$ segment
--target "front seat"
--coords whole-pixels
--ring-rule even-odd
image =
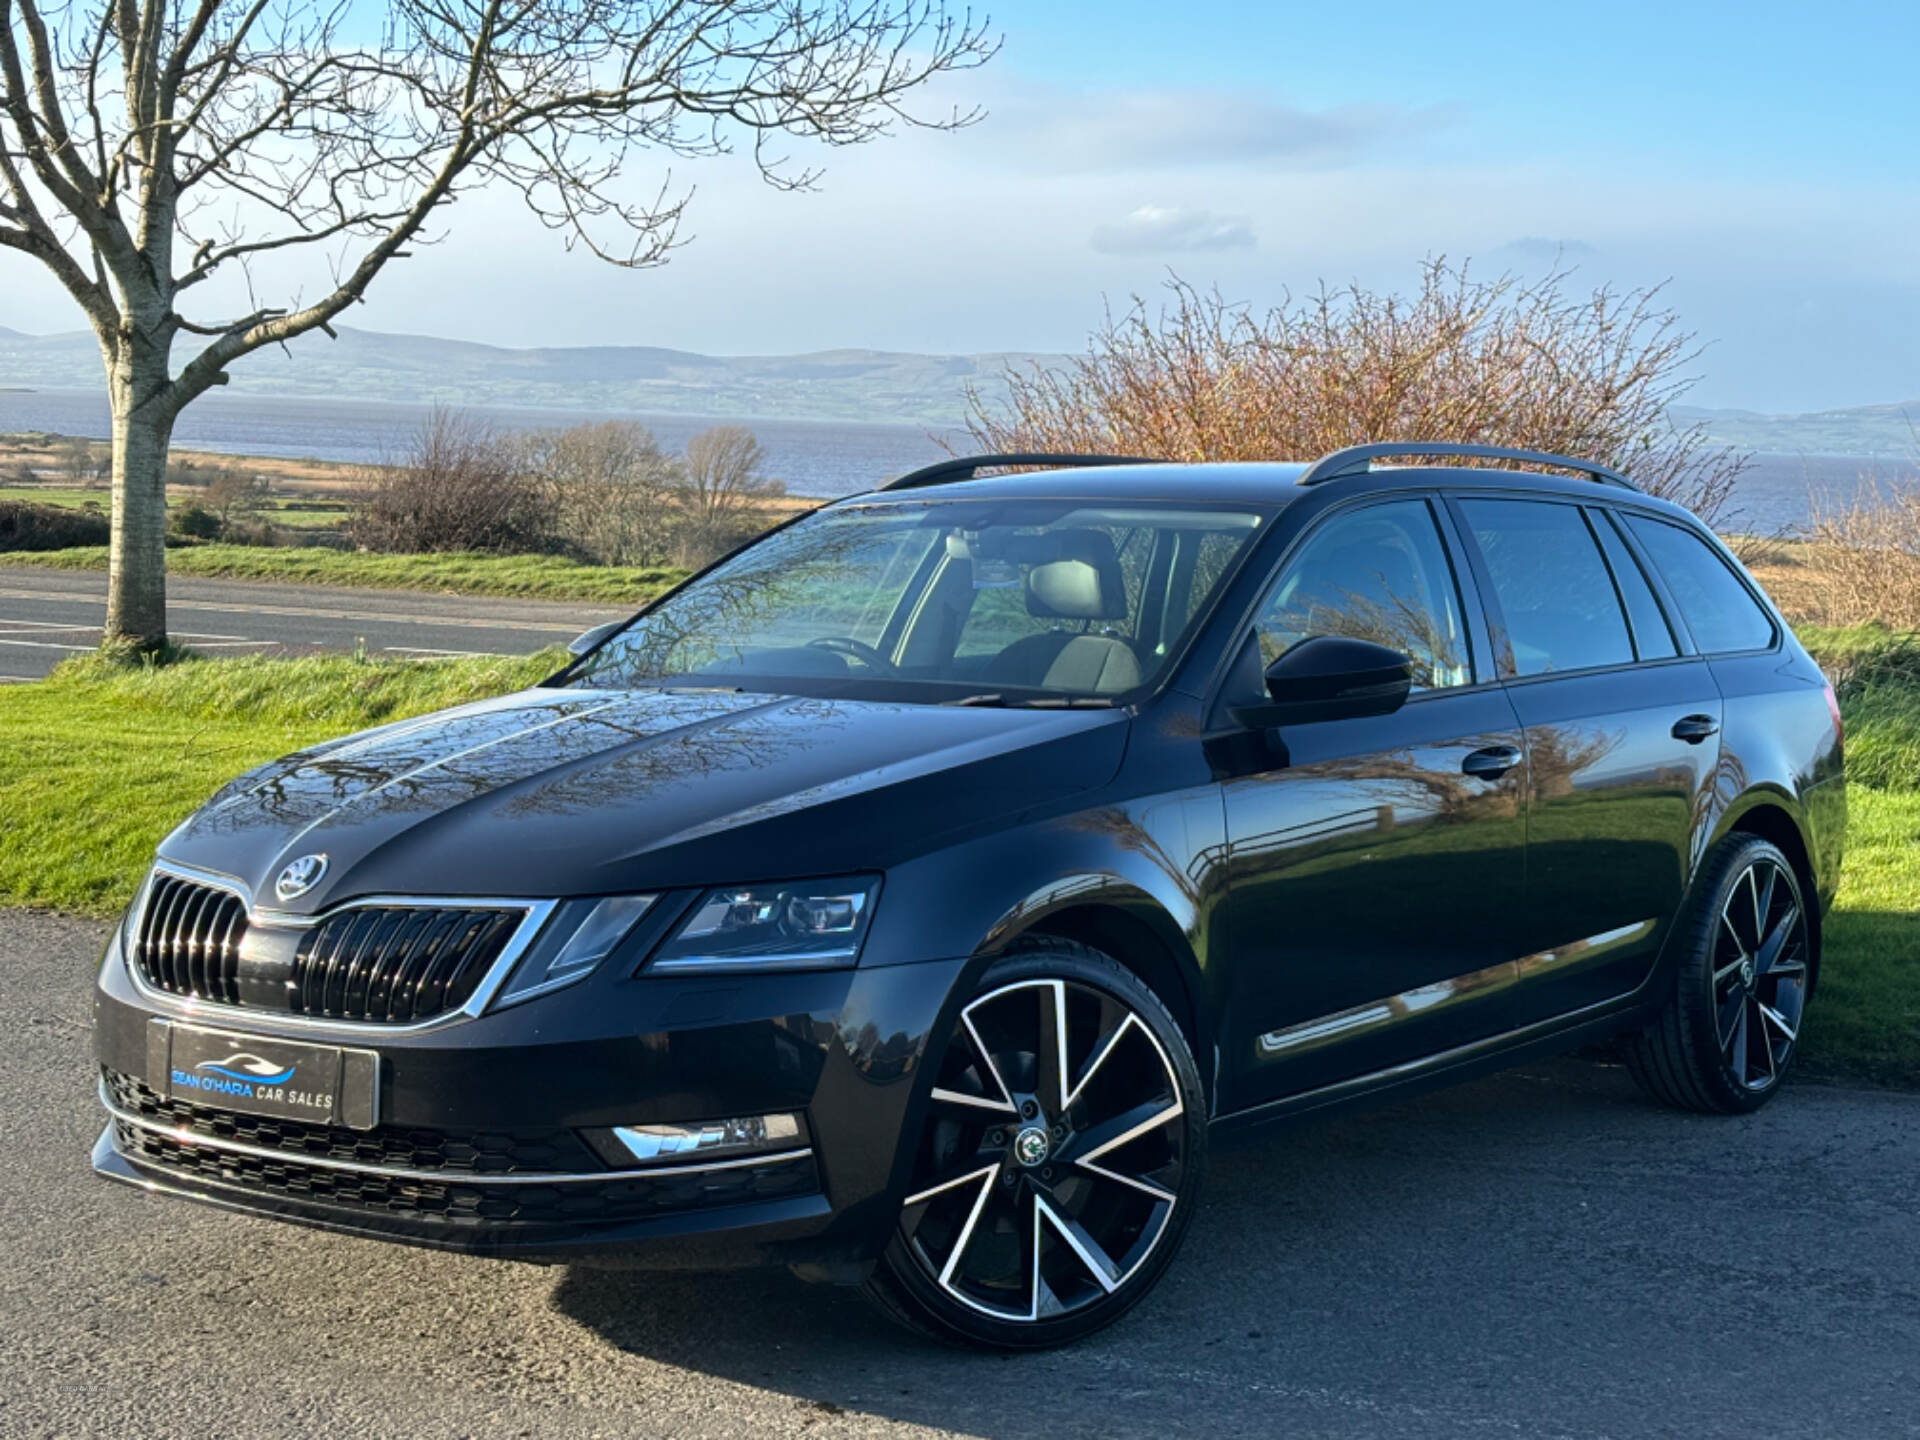
[[[1142,681],[1138,660],[1129,643],[1116,636],[1053,629],[1018,640],[997,655],[984,672],[987,680],[1013,687],[1042,688],[1088,694],[1117,694],[1134,688]],[[1035,618],[1082,621],[1122,620],[1127,616],[1124,577],[1110,536],[1096,530],[1066,530],[1048,537],[1055,557],[1029,567],[1025,583],[1026,609]]]

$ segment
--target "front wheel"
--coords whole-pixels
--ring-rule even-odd
[[[867,1288],[871,1298],[895,1320],[942,1340],[1002,1349],[1036,1349],[1064,1344],[1111,1323],[1145,1295],[1171,1261],[1191,1213],[1204,1161],[1207,1117],[1198,1072],[1181,1030],[1151,988],[1107,956],[1071,941],[1036,936],[994,965],[958,1016],[937,1074],[896,1231]]]
[[[1732,836],[1708,858],[1671,943],[1681,948],[1672,990],[1658,1016],[1627,1041],[1626,1056],[1632,1075],[1652,1096],[1676,1107],[1712,1113],[1745,1113],[1758,1108],[1777,1090],[1792,1063],[1810,989],[1812,956],[1806,901],[1790,861],[1776,846],[1756,836]]]

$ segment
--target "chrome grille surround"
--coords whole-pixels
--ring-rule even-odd
[[[198,1023],[301,1035],[330,1035],[362,1041],[375,1034],[409,1034],[466,1021],[481,1015],[560,904],[557,899],[400,895],[375,895],[351,899],[309,916],[253,906],[250,889],[234,877],[170,861],[156,861],[143,885],[122,931],[127,973],[136,991],[162,1015]],[[297,950],[310,944],[308,934],[359,911],[455,911],[467,914],[518,911],[519,919],[463,999],[439,1012],[419,1018],[392,1020],[351,1018],[343,1015],[302,1013],[296,991],[286,1008],[241,1004],[222,995],[173,992],[154,982],[132,950],[151,918],[167,918],[154,908],[171,880],[233,896],[242,908],[241,923],[233,932],[236,956],[240,940],[251,932],[277,933]]]

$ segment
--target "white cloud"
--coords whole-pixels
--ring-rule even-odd
[[[1249,217],[1149,204],[1139,207],[1119,221],[1100,225],[1093,231],[1090,242],[1095,251],[1115,255],[1190,253],[1255,247],[1256,239]]]
[[[1074,174],[1231,166],[1267,171],[1335,167],[1356,163],[1393,141],[1423,135],[1452,122],[1452,110],[1372,104],[1310,110],[1257,95],[1199,90],[1124,90],[1092,94],[1075,94],[1022,84],[1001,100],[990,100],[979,132],[1006,145],[1006,159],[1020,166]]]

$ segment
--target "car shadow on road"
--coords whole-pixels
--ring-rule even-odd
[[[1065,1352],[1012,1358],[942,1348],[898,1330],[850,1290],[805,1284],[781,1271],[706,1275],[566,1270],[551,1299],[556,1309],[623,1352],[791,1397],[800,1410],[858,1413],[987,1436],[1256,1431],[1283,1411],[1295,1421],[1372,1422],[1376,1434],[1445,1417],[1419,1374],[1431,1370],[1472,1397],[1499,1383],[1499,1335],[1462,1306],[1462,1296],[1491,1285],[1519,1291],[1518,1307],[1555,1306],[1570,1293],[1536,1285],[1535,1259],[1557,1265],[1580,1240],[1578,1210],[1559,1201],[1575,1156],[1584,1156],[1600,1188],[1654,1137],[1692,1129],[1701,1121],[1651,1109],[1616,1068],[1571,1058],[1375,1112],[1302,1123],[1214,1153],[1204,1197],[1181,1254],[1157,1291],[1115,1327]],[[1552,1193],[1518,1220],[1509,1198],[1523,1175]],[[1575,1316],[1543,1313],[1533,1332],[1550,1334]]]

